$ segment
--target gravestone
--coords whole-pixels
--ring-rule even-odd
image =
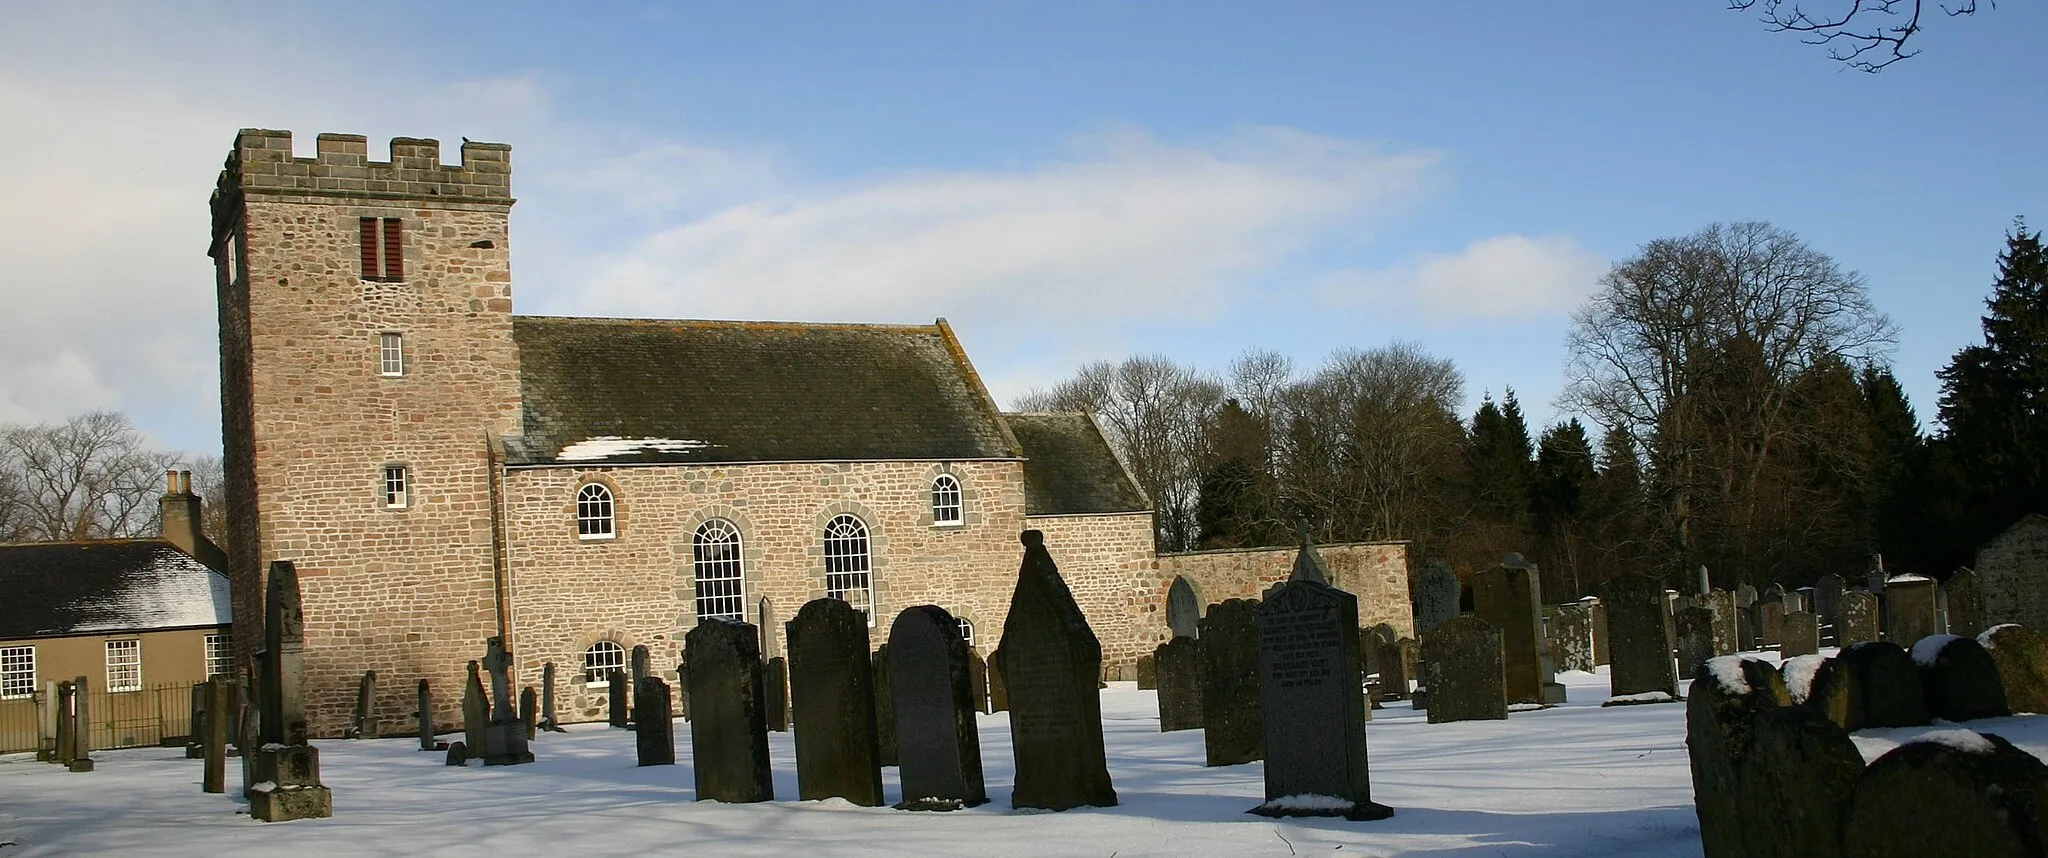
[[[1837,657],[1843,664],[1849,681],[1850,723],[1845,727],[1851,731],[1874,727],[1903,727],[1928,725],[1930,720],[1918,670],[1911,656],[1897,645],[1882,640],[1857,644],[1842,651]]]
[[[1382,623],[1370,628],[1367,639],[1374,648],[1374,661],[1379,677],[1379,695],[1381,699],[1394,700],[1406,699],[1410,692],[1407,665],[1400,648],[1398,634],[1390,625]]]
[[[1728,590],[1712,590],[1701,599],[1703,606],[1712,612],[1711,641],[1712,652],[1715,656],[1730,655],[1740,651],[1740,628],[1734,593]]]
[[[1798,605],[1797,610],[1809,613],[1816,613],[1814,607],[1814,587],[1802,587],[1788,594],[1788,607],[1793,604]]]
[[[956,619],[940,607],[926,605],[909,608],[900,613],[890,627],[889,640],[890,673],[898,738],[899,774],[904,801],[895,806],[899,809],[948,811],[987,803],[976,722],[968,674],[967,646],[959,634]],[[1014,608],[1006,626],[1013,628],[1020,619]],[[1032,712],[1032,700],[1020,712]]]
[[[2011,714],[1997,665],[1990,653],[1974,639],[1949,635],[1931,635],[1917,644],[1911,653],[1920,672],[1924,697],[1929,714],[1934,718],[1952,721],[1963,721],[1991,717],[2003,717]]]
[[[650,675],[641,677],[636,684],[634,707],[635,716],[634,723],[637,765],[641,767],[675,764],[675,751],[672,706],[668,685],[658,677]]]
[[[1678,700],[1677,674],[1672,655],[1675,643],[1665,590],[1656,580],[1644,575],[1623,575],[1606,581],[1601,588],[1601,600],[1608,610],[1608,622],[1613,660],[1610,670],[1611,703],[1638,702],[1666,702]]]
[[[630,727],[630,716],[628,698],[628,679],[623,671],[613,668],[607,675],[607,701],[608,727],[623,729]]]
[[[1484,621],[1472,616],[1452,618],[1423,636],[1421,646],[1426,682],[1430,692],[1426,719],[1432,724],[1471,720],[1505,720],[1507,716],[1502,649],[1499,631]]]
[[[996,653],[992,651],[985,665],[988,684],[988,710],[990,714],[1009,711],[1007,688],[995,659]]]
[[[1611,650],[1607,627],[1606,608],[1596,597],[1587,597],[1580,600],[1587,608],[1592,630],[1595,666],[1611,664]]]
[[[992,714],[994,710],[990,703],[987,661],[971,645],[968,649],[968,664],[971,702],[977,712]]]
[[[1783,601],[1766,598],[1759,601],[1754,609],[1757,618],[1758,638],[1758,648],[1766,648],[1783,645],[1783,619],[1785,612]]]
[[[794,719],[799,799],[808,801],[839,797],[859,806],[877,807],[884,803],[874,698],[877,693],[868,650],[868,629],[865,615],[843,600],[824,598],[805,603],[786,627]]]
[[[1591,617],[1586,605],[1575,602],[1559,606],[1547,624],[1547,635],[1555,666],[1560,670],[1592,672],[1596,666],[1593,657]]]
[[[679,659],[678,664],[675,670],[678,680],[676,685],[673,689],[674,707],[677,714],[686,721],[691,718],[690,693],[690,672],[686,654],[684,658]]]
[[[359,683],[352,729],[352,738],[361,739],[374,739],[379,737],[379,725],[374,714],[374,705],[376,681],[376,672],[373,670],[365,672]]]
[[[892,688],[891,663],[888,654],[888,644],[884,642],[876,647],[871,656],[871,683],[874,690],[875,721],[879,743],[878,748],[880,764],[884,766],[897,766],[899,761],[899,749]]]
[[[1045,546],[1042,531],[1026,530],[1020,538],[1025,550],[997,655],[1008,688],[1016,772],[1012,796],[1013,807],[1061,810],[1084,805],[1107,807],[1118,804],[1106,764],[1097,680],[1101,663],[1101,648]]]
[[[1706,565],[1699,565],[1696,569],[1693,594],[1703,596],[1712,591],[1711,580]]]
[[[429,680],[422,678],[417,682],[416,697],[416,729],[421,751],[437,751],[436,734],[432,719],[433,713]]]
[[[467,666],[467,678],[461,705],[465,745],[480,757],[485,747],[489,716],[488,706],[479,671],[479,662],[471,659]]]
[[[1459,614],[1459,606],[1462,586],[1455,574],[1445,565],[1439,562],[1429,564],[1416,580],[1414,608],[1417,634],[1423,634]]]
[[[1710,608],[1696,606],[1680,610],[1675,617],[1677,661],[1677,675],[1680,680],[1689,680],[1695,677],[1695,672],[1704,662],[1721,654],[1715,651],[1715,635],[1718,618]]]
[[[1813,654],[1793,658],[1785,661],[1780,668],[1791,702],[1813,710],[1845,730],[1852,717],[1850,713],[1850,682],[1847,669],[1840,660]]]
[[[1832,573],[1824,573],[1816,579],[1813,597],[1813,612],[1819,617],[1823,627],[1831,627],[1836,623],[1839,616],[1841,595],[1846,589],[1846,583],[1842,576]]]
[[[1263,759],[1263,726],[1258,679],[1256,600],[1232,599],[1211,606],[1201,624],[1200,646],[1196,649],[1201,663],[1201,703],[1206,766],[1238,765]]]
[[[225,793],[226,757],[231,724],[234,719],[231,713],[233,695],[229,679],[224,675],[219,675],[200,684],[205,690],[205,733],[202,739],[203,773],[202,788],[205,793],[221,794]]]
[[[774,796],[769,760],[759,632],[750,624],[726,619],[704,618],[685,635],[685,646],[692,705],[691,746],[697,799],[734,803],[772,801]]]
[[[638,680],[651,674],[651,653],[648,647],[644,645],[636,645],[631,650],[629,663],[630,673],[628,679],[629,693],[637,694]]]
[[[764,659],[772,660],[783,656],[777,641],[777,631],[783,628],[776,621],[776,617],[771,599],[765,596],[760,598],[757,604],[756,624],[762,636],[760,647]]]
[[[518,718],[522,726],[526,742],[530,745],[535,740],[539,722],[539,703],[537,690],[529,686],[522,688],[519,700]]]
[[[566,732],[559,724],[555,702],[555,681],[556,667],[554,662],[550,661],[543,664],[539,725],[541,729],[553,732]]]
[[[1135,679],[1137,690],[1157,690],[1157,679],[1156,666],[1152,654],[1144,654],[1137,658],[1135,664]]]
[[[1845,649],[1858,643],[1880,640],[1877,617],[1878,601],[1874,595],[1862,589],[1853,589],[1844,592],[1839,599],[1838,614],[1835,626],[1837,645]]]
[[[2048,639],[2032,630],[2011,623],[1992,627],[1979,636],[1978,641],[1992,656],[1998,670],[2009,708],[2016,713],[2048,714]]]
[[[1819,649],[1819,629],[1817,616],[1811,612],[1799,611],[1785,614],[1781,621],[1780,658],[1789,658],[1817,653]]]
[[[1913,741],[1895,748],[1871,763],[1856,786],[1842,826],[1844,855],[1873,858],[1918,858],[1922,856],[2005,856],[2036,855],[2048,833],[2048,765],[1996,735],[1955,730],[1938,741]]]
[[[1943,631],[1937,622],[1935,597],[1936,586],[1932,579],[1916,575],[1901,575],[1887,580],[1883,596],[1884,616],[1884,640],[1909,648],[1922,638]]]
[[[36,760],[42,762],[57,762],[59,755],[59,745],[57,738],[59,727],[58,703],[59,693],[57,682],[45,680],[42,691],[35,698],[38,721],[38,748]]]
[[[1738,761],[1749,817],[1745,820],[1753,846],[1768,844],[1776,848],[1768,851],[1752,851],[1749,855],[1794,858],[1837,855],[1841,824],[1850,797],[1864,769],[1862,756],[1846,732],[1820,714],[1805,707],[1783,706],[1765,709],[1754,719],[1749,752]]]
[[[1166,606],[1168,626],[1173,637],[1194,637],[1198,635],[1203,603],[1192,582],[1184,576],[1176,576],[1169,588]]]
[[[1501,632],[1506,695],[1509,703],[1562,703],[1562,691],[1542,669],[1542,632],[1540,587],[1536,568],[1517,554],[1510,554],[1499,567],[1480,571],[1473,577],[1475,615]],[[1611,634],[1614,606],[1608,605]]]
[[[255,750],[250,775],[256,780],[248,792],[250,817],[271,822],[332,816],[332,792],[320,782],[317,749],[309,744],[305,711],[304,618],[296,568],[287,560],[270,563],[265,596],[263,675],[258,687],[263,697],[261,732],[262,746]]]
[[[1312,547],[1304,535],[1293,578],[1270,591],[1257,609],[1258,655],[1264,732],[1266,801],[1250,812],[1266,816],[1339,816],[1354,820],[1385,819],[1393,809],[1371,801],[1367,750],[1364,723],[1367,717],[1356,653],[1358,619],[1356,597],[1328,584]],[[1397,648],[1379,659],[1383,677],[1403,669]]]
[[[1740,583],[1735,591],[1736,604],[1739,609],[1751,608],[1759,600],[1759,595],[1755,587],[1747,583]]]
[[[1948,633],[1974,638],[1985,631],[1986,625],[1981,579],[1973,570],[1963,568],[1955,571],[1941,584],[1948,606]]]
[[[203,759],[206,727],[206,719],[208,711],[207,696],[210,690],[209,681],[194,683],[190,689],[188,715],[188,728],[185,751],[187,759]],[[37,702],[39,725],[42,715],[42,705],[39,698]],[[42,734],[38,734],[38,751],[42,748]]]
[[[468,760],[467,743],[459,740],[452,743],[447,747],[444,759],[444,766],[454,767],[465,766]]]
[[[787,732],[790,726],[786,660],[778,656],[767,660],[764,670],[764,680],[766,684],[765,704],[768,729],[775,732]]]
[[[1199,653],[1200,643],[1195,637],[1179,636],[1160,645],[1153,654],[1158,678],[1157,700],[1161,733],[1202,728],[1202,666]]]
[[[522,721],[512,695],[511,667],[514,662],[513,655],[503,644],[502,638],[492,637],[486,641],[487,653],[482,665],[488,670],[491,681],[491,717],[485,733],[486,740],[484,762],[486,766],[516,765],[535,762],[527,741],[527,726]]]
[[[69,768],[75,757],[78,744],[79,723],[77,717],[77,689],[73,682],[67,681],[57,683],[57,705],[58,721],[56,731],[57,742],[54,762],[65,765]],[[85,769],[71,768],[73,772]]]
[[[1685,745],[1689,756],[1695,804],[1704,854],[1709,858],[1738,858],[1780,854],[1758,822],[1774,812],[1764,804],[1780,800],[1779,796],[1761,796],[1751,787],[1748,763],[1759,755],[1756,738],[1765,715],[1790,703],[1782,678],[1766,661],[1739,656],[1723,656],[1709,660],[1692,683],[1687,708]]]
[[[94,748],[92,740],[94,723],[91,711],[91,700],[88,677],[79,674],[73,681],[75,697],[73,708],[75,723],[73,735],[74,747],[72,756],[68,763],[69,770],[73,772],[92,772],[95,768],[95,762],[90,755]]]

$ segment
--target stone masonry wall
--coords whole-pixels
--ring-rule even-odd
[[[1155,573],[1152,513],[1031,517],[1025,527],[1044,531],[1047,548],[1102,647],[1104,674],[1119,679],[1133,679],[1137,656],[1150,653],[1155,646],[1139,632],[1155,614],[1163,627],[1164,597],[1153,600],[1147,583]],[[1014,587],[1017,562],[1011,563],[1009,585]]]
[[[1977,552],[1975,569],[1982,583],[1985,606],[1985,619],[1988,624],[2018,623],[2034,629],[2048,629],[2048,517],[2033,514],[1986,543]]]
[[[1258,598],[1272,586],[1287,579],[1298,550],[1292,547],[1224,550],[1159,555],[1156,578],[1147,582],[1160,611],[1147,615],[1147,624],[1140,630],[1156,644],[1170,637],[1164,613],[1166,594],[1176,576],[1189,578],[1206,607],[1231,598]],[[1317,545],[1331,584],[1358,597],[1359,624],[1367,628],[1382,623],[1390,624],[1401,636],[1414,637],[1413,612],[1409,593],[1408,542],[1372,542]]]

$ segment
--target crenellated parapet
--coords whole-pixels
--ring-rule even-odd
[[[376,200],[431,200],[441,204],[511,205],[509,144],[464,141],[460,148],[461,164],[446,164],[441,161],[439,140],[397,137],[390,141],[388,161],[371,160],[367,138],[361,135],[319,134],[314,158],[294,158],[291,131],[241,129],[219,179],[212,201],[217,227],[242,195],[279,195],[353,198]]]

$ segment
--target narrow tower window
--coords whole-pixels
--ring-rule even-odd
[[[404,375],[404,365],[401,333],[380,333],[379,352],[380,375],[388,377],[395,377]]]
[[[395,282],[403,280],[403,226],[400,218],[359,218],[359,229],[363,280]]]
[[[406,467],[402,465],[386,465],[384,469],[384,506],[390,509],[403,509],[409,506],[409,475]]]

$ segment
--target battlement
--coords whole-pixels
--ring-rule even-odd
[[[376,199],[440,200],[510,205],[510,145],[464,141],[459,165],[441,164],[439,140],[395,137],[390,144],[388,161],[370,161],[367,137],[359,135],[319,134],[315,158],[293,158],[292,134],[285,130],[241,129],[226,163],[217,190],[220,195],[239,193],[358,197]]]

